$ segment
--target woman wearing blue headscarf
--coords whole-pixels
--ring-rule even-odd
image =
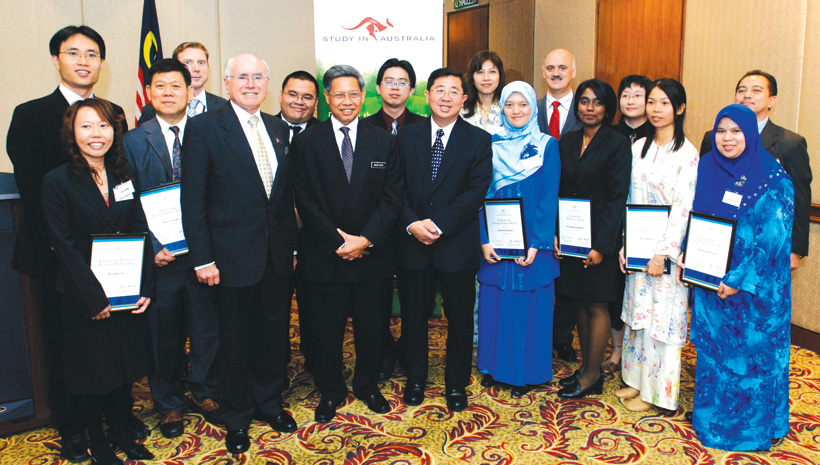
[[[479,319],[479,338],[478,369],[488,374],[482,384],[488,386],[496,380],[513,386],[512,395],[518,397],[529,391],[531,385],[546,383],[552,379],[551,354],[554,292],[553,281],[559,274],[558,260],[552,255],[560,174],[560,160],[557,141],[538,129],[536,95],[529,84],[517,80],[504,87],[501,96],[503,130],[493,137],[493,179],[486,198],[522,198],[527,250],[526,257],[502,261],[488,241],[483,211],[480,215],[483,262],[477,276],[481,284],[478,303]]]
[[[743,105],[733,104],[718,112],[713,132],[713,150],[700,159],[693,211],[737,220],[737,227],[730,267],[717,292],[694,288],[690,338],[697,351],[697,360],[693,416],[693,426],[704,446],[727,450],[768,450],[774,441],[789,433],[788,372],[790,341],[791,293],[790,257],[794,191],[791,180],[774,157],[763,149],[754,112]],[[685,258],[680,256],[679,271]]]

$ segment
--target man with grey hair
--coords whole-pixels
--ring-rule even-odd
[[[572,110],[574,96],[572,86],[572,82],[576,74],[576,64],[574,56],[567,50],[559,48],[551,51],[545,57],[542,68],[544,78],[547,83],[548,89],[547,94],[536,103],[539,109],[538,120],[540,130],[544,133],[549,134],[557,139],[562,135],[581,128],[581,124]]]
[[[282,120],[259,110],[266,96],[269,79],[268,65],[252,54],[240,54],[228,60],[224,81],[231,104],[191,119],[185,132],[182,154],[181,198],[183,225],[192,264],[199,282],[214,287],[221,351],[219,381],[221,412],[227,431],[226,448],[232,453],[243,453],[249,449],[248,428],[253,418],[265,421],[278,432],[294,432],[297,428],[295,421],[283,408],[282,393],[288,386],[286,353],[289,342],[290,279],[296,264],[295,250],[297,230],[289,168],[288,127]]]
[[[347,394],[342,361],[344,333],[348,316],[353,316],[356,357],[353,392],[374,413],[385,414],[391,407],[379,391],[378,382],[383,327],[388,316],[395,262],[391,232],[401,205],[402,178],[396,139],[387,132],[358,121],[365,95],[363,78],[355,68],[343,65],[331,67],[324,75],[323,84],[331,115],[328,120],[308,128],[292,141],[293,170],[296,205],[303,224],[299,247],[299,274],[305,285],[316,354],[314,376],[323,396],[315,411],[315,420],[322,423],[331,421]]]

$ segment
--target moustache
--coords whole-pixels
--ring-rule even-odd
[[[564,79],[560,76],[554,76],[549,79],[553,80],[560,80]]]

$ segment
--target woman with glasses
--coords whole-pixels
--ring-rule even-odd
[[[467,96],[461,116],[469,123],[483,129],[491,134],[495,134],[502,130],[500,98],[502,89],[505,84],[505,79],[503,63],[501,59],[494,51],[482,51],[473,56],[468,66],[468,70],[464,78],[466,88],[465,92]]]
[[[582,365],[570,376],[558,382],[564,387],[558,393],[563,398],[579,398],[591,393],[602,394],[603,380],[600,369],[609,338],[610,322],[608,302],[618,299],[623,293],[617,255],[620,242],[622,220],[628,192],[631,161],[629,140],[612,130],[611,122],[617,109],[617,101],[614,90],[605,82],[592,78],[582,83],[577,89],[574,110],[582,124],[582,129],[570,132],[560,138],[561,175],[559,197],[589,200],[591,213],[591,250],[585,258],[562,257],[557,235],[554,253],[561,260],[560,269],[561,276],[556,280],[556,297],[566,309],[574,308],[577,315],[577,325],[582,354]]]

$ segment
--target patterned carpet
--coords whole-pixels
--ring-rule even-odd
[[[291,328],[294,359],[289,370],[293,385],[284,398],[300,428],[295,434],[281,434],[256,421],[251,428],[251,452],[243,456],[233,456],[224,450],[224,429],[211,426],[196,414],[185,414],[186,434],[168,441],[155,429],[144,444],[158,457],[154,462],[168,465],[289,464],[335,465],[340,464],[579,464],[797,464],[820,464],[820,356],[793,346],[791,365],[791,433],[780,446],[762,453],[731,453],[703,447],[683,414],[691,409],[695,357],[691,346],[685,347],[681,405],[676,413],[653,410],[643,413],[628,412],[613,394],[620,386],[619,373],[605,384],[604,395],[579,400],[559,401],[556,395],[558,388],[555,382],[540,387],[519,399],[511,398],[508,387],[481,388],[481,375],[475,370],[468,390],[470,405],[466,411],[455,414],[448,412],[443,396],[443,358],[446,327],[442,320],[431,319],[431,381],[425,402],[419,407],[406,407],[402,401],[404,378],[399,368],[392,379],[381,386],[393,410],[387,415],[374,415],[350,394],[333,421],[324,425],[313,422],[313,411],[319,397],[310,375],[303,371],[294,312]],[[0,439],[0,464],[53,465],[67,463],[59,455],[59,445],[54,429],[44,428]],[[135,389],[137,415],[151,428],[157,428],[159,417],[153,410],[146,380]],[[346,376],[351,379],[353,359],[352,334],[349,327],[345,346]],[[555,359],[554,376],[559,379],[572,373],[574,367]],[[398,328],[394,319],[394,334]]]

